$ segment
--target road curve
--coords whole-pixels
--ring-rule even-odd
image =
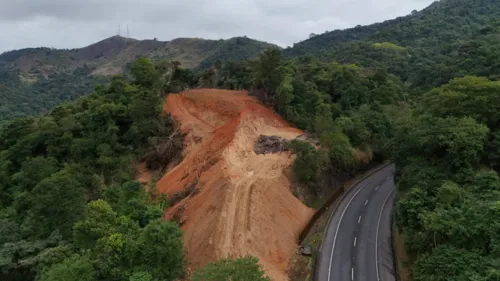
[[[384,168],[363,180],[350,189],[330,218],[319,255],[317,274],[317,281],[396,281],[395,277],[391,241],[391,225],[392,207],[395,195],[393,179],[393,165]]]

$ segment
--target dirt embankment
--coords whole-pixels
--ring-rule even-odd
[[[260,134],[279,136],[286,139],[293,139],[304,132],[291,127],[277,115],[244,92],[200,89],[168,96],[165,108],[180,124],[181,130],[187,134],[185,141],[184,160],[176,167],[163,176],[157,184],[158,190],[172,196],[183,194],[183,198],[165,212],[166,219],[176,219],[181,222],[184,233],[184,243],[190,268],[192,269],[218,259],[229,256],[234,257],[253,255],[259,258],[267,274],[274,280],[288,280],[285,272],[290,258],[296,249],[297,237],[314,212],[291,194],[290,180],[287,176],[293,157],[289,151],[275,154],[257,155],[254,151],[254,146]]]

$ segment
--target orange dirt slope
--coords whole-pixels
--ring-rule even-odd
[[[167,219],[176,218],[181,222],[184,233],[184,243],[190,268],[194,268],[225,257],[237,257],[252,255],[259,258],[267,274],[274,280],[280,281],[288,279],[285,272],[289,259],[297,248],[297,236],[312,216],[313,210],[304,205],[291,194],[290,181],[285,172],[293,162],[293,157],[288,151],[278,154],[256,155],[252,149],[259,135],[276,135],[289,139],[293,139],[304,132],[291,127],[277,115],[244,92],[228,91],[208,89],[197,89],[178,94],[172,94],[168,96],[165,108],[179,123],[181,130],[186,133],[184,159],[180,164],[166,174],[157,184],[158,190],[170,196],[196,183],[196,191],[166,211],[165,215]]]

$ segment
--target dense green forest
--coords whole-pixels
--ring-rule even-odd
[[[210,54],[197,65],[195,69],[202,70],[209,68],[218,63],[232,62],[243,61],[257,56],[267,49],[277,47],[268,43],[258,41],[245,37],[236,37],[226,40],[220,40],[215,42],[219,43],[209,49]]]
[[[440,45],[446,42],[461,40],[469,38],[481,33],[489,33],[500,17],[500,8],[496,0],[479,0],[475,1],[465,0],[442,0],[435,2],[421,11],[414,11],[409,15],[379,23],[342,30],[337,30],[318,35],[296,44],[292,48],[285,50],[286,56],[290,54],[295,56],[308,55],[328,49],[334,49],[350,42],[363,41],[389,42],[408,47],[430,47],[435,44]]]
[[[156,197],[133,179],[133,160],[146,161],[150,167],[159,168],[175,158],[181,147],[178,139],[173,151],[157,152],[153,145],[173,131],[171,118],[160,115],[161,98],[167,93],[179,91],[200,83],[228,89],[247,89],[295,125],[310,132],[322,145],[319,151],[306,142],[295,141],[291,147],[298,157],[294,164],[296,180],[313,194],[322,194],[326,175],[337,177],[354,174],[372,160],[392,158],[396,164],[399,197],[395,213],[396,221],[404,236],[414,267],[414,280],[498,280],[500,267],[497,261],[499,227],[496,221],[500,193],[498,129],[500,84],[486,78],[464,77],[420,95],[383,68],[366,68],[306,58],[289,59],[277,49],[267,51],[257,59],[243,62],[221,64],[220,68],[207,71],[200,77],[174,63],[166,62],[154,65],[144,58],[132,65],[133,82],[118,76],[106,87],[100,86],[91,95],[60,106],[38,118],[24,118],[8,122],[1,130],[1,196],[0,223],[1,240],[0,262],[2,280],[70,280],[76,276],[84,280],[171,280],[183,276],[181,232],[175,223],[162,221],[162,208],[168,205],[168,198]],[[254,258],[222,260],[199,270],[192,276],[197,280],[267,280]]]
[[[169,151],[159,151],[154,147],[173,131],[173,124],[169,117],[160,115],[162,99],[165,94],[197,86],[248,90],[294,125],[307,131],[320,145],[318,149],[306,142],[295,141],[290,146],[297,156],[293,166],[297,183],[314,196],[323,194],[333,178],[349,178],[374,161],[390,159],[395,163],[398,195],[394,216],[410,256],[414,280],[453,281],[471,280],[488,281],[500,280],[500,205],[500,21],[500,2],[492,0],[441,0],[423,11],[379,24],[318,35],[287,50],[272,49],[251,60],[223,61],[216,55],[204,66],[210,68],[199,73],[179,67],[178,63],[163,62],[155,65],[143,58],[131,66],[132,81],[121,76],[113,78],[108,86],[100,86],[90,95],[60,106],[37,118],[23,118],[7,122],[0,128],[0,245],[0,280],[173,280],[184,276],[181,232],[174,223],[161,221],[162,209],[168,205],[168,198],[154,196],[154,189],[147,191],[133,179],[133,161],[146,161],[151,168],[160,169],[178,156],[181,140],[177,138]],[[254,258],[223,260],[208,265],[192,275],[193,280],[267,280]],[[48,102],[47,107],[55,106],[48,99],[54,91],[66,99],[74,99],[79,93],[46,85],[46,93],[34,109]],[[16,89],[20,75],[7,72],[0,74],[8,89]],[[90,89],[94,85],[83,78],[74,84],[63,76],[70,87]],[[16,112],[3,109],[5,116],[16,116]],[[23,87],[35,87],[36,83],[23,83]],[[239,54],[238,45],[228,48]],[[242,43],[228,42],[229,46]]]
[[[89,93],[98,85],[110,80],[104,77],[94,77],[89,75],[93,70],[93,68],[86,66],[75,69],[70,73],[59,73],[51,74],[46,78],[40,73],[31,75],[23,81],[23,77],[19,71],[5,70],[0,70],[0,121],[5,120],[32,115],[37,115],[45,112],[53,108],[62,102],[67,101],[71,101],[85,94]]]
[[[146,60],[140,60],[130,69],[135,79],[131,83],[121,76],[114,77],[108,87],[100,86],[91,94],[72,103],[66,103],[37,118],[23,118],[8,122],[0,131],[0,280],[68,280],[174,280],[183,276],[183,260],[182,233],[175,223],[162,220],[165,198],[155,198],[154,189],[148,191],[139,183],[134,180],[134,161],[144,161],[151,167],[160,167],[179,156],[182,141],[175,137],[169,151],[159,150],[155,146],[159,139],[169,137],[174,130],[171,118],[167,115],[161,115],[163,92],[183,83],[180,71],[172,64],[154,65]]]
[[[499,122],[500,118],[500,82],[476,77],[456,78],[448,84],[433,90],[425,94],[410,115],[398,121],[392,146],[393,158],[397,168],[399,196],[395,212],[397,224],[405,236],[407,248],[415,261],[414,280],[500,280],[500,264],[498,258],[500,254],[500,225],[497,220],[500,213],[500,180],[499,176],[500,140]]]
[[[403,235],[410,258],[413,280],[447,281],[452,280],[478,280],[487,281],[500,280],[499,224],[500,180],[498,173],[500,169],[500,59],[500,2],[491,0],[472,1],[466,0],[442,0],[419,12],[379,24],[326,33],[297,44],[283,53],[288,57],[305,55],[324,60],[358,65],[362,69],[386,71],[399,77],[405,86],[402,101],[387,119],[384,143],[386,155],[396,164],[398,195],[394,216],[396,224]],[[301,147],[293,149],[299,152],[297,176],[305,182],[310,182],[312,178],[305,172],[307,167],[324,167],[324,160],[314,149]],[[334,120],[353,146],[358,137],[366,134],[361,131],[351,131],[351,127],[343,127],[342,116]],[[379,134],[385,131],[365,125],[376,118],[370,118],[355,126],[372,128],[371,134]],[[333,86],[346,94],[340,82]],[[288,112],[282,112],[290,121],[294,120]],[[384,90],[389,96],[394,96],[393,91]]]
[[[500,72],[489,68],[487,77],[467,76],[457,77],[437,88],[431,80],[421,88],[402,82],[399,77],[389,74],[386,67],[364,67],[321,61],[308,57],[293,59],[284,57],[278,49],[266,52],[255,61],[223,64],[217,72],[207,72],[205,79],[215,81],[214,86],[233,89],[248,89],[292,123],[310,133],[319,141],[321,149],[317,150],[306,142],[294,141],[291,148],[297,155],[293,168],[298,182],[308,188],[312,194],[323,194],[325,175],[339,177],[355,173],[371,160],[390,159],[396,164],[397,174],[398,198],[395,210],[395,220],[404,238],[411,260],[414,280],[482,280],[487,281],[500,280],[499,243],[500,226],[498,222],[500,194],[500,82],[497,78]],[[374,44],[374,48],[391,48],[397,51],[406,51],[391,43]],[[467,62],[482,61],[482,56],[469,56]],[[447,79],[437,73],[434,79]],[[431,89],[422,94],[422,88]]]
[[[335,60],[344,63],[353,63],[366,67],[384,67],[390,72],[398,76],[407,84],[422,91],[427,91],[433,87],[443,85],[453,78],[468,75],[486,76],[495,79],[499,79],[500,63],[497,59],[500,55],[500,6],[497,0],[442,0],[437,1],[427,8],[419,12],[415,11],[410,15],[381,23],[365,26],[360,26],[350,29],[333,31],[318,35],[296,44],[291,48],[284,50],[285,56],[312,56],[326,60]]]

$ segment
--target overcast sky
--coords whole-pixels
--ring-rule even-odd
[[[117,34],[119,24],[121,24],[122,35],[126,35],[126,27],[128,23],[131,37],[138,39],[155,38],[164,41],[179,37],[197,37],[213,39],[227,38],[245,35],[249,37],[277,44],[284,47],[307,38],[310,33],[317,33],[373,23],[409,14],[414,9],[420,10],[430,4],[434,0],[0,0],[0,53],[8,50],[41,46],[61,48],[71,48],[82,47]]]

